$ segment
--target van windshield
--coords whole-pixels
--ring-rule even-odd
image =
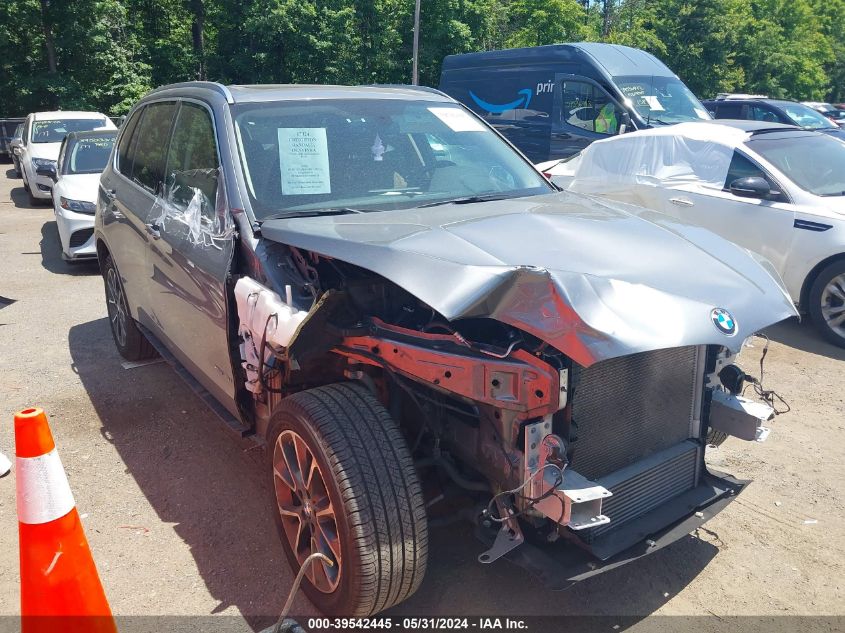
[[[513,197],[552,193],[552,186],[526,161],[476,117],[455,103],[390,99],[329,99],[245,104],[234,106],[235,125],[242,165],[256,219],[343,209],[382,211],[417,207],[464,198],[487,197]]]
[[[711,116],[695,96],[679,79],[670,77],[634,76],[614,77],[615,84],[647,123],[652,124],[671,124],[699,120],[710,120]]]

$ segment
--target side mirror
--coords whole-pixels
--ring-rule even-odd
[[[55,165],[45,165],[37,167],[36,171],[37,175],[49,177],[53,182],[57,182],[58,178]]]
[[[763,177],[756,176],[740,178],[730,183],[730,192],[736,196],[748,198],[764,199],[770,195],[771,191],[769,184]]]
[[[629,112],[624,112],[621,116],[621,120],[619,128],[618,134],[624,134],[628,129],[631,125],[631,118]]]

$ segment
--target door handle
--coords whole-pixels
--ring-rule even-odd
[[[106,198],[110,201],[114,200],[116,196],[116,189],[107,189],[103,188],[103,191]]]
[[[156,223],[148,223],[150,224],[145,224],[146,232],[154,238],[152,239],[160,239],[161,236],[160,231],[160,226]]]
[[[694,206],[694,202],[686,198],[670,198],[669,201],[673,204],[677,206],[683,206],[690,207]]]

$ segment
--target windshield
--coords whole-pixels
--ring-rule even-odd
[[[630,76],[614,77],[615,84],[647,123],[668,124],[700,120],[708,120],[712,118],[696,97],[679,79],[670,77]]]
[[[823,115],[814,109],[799,103],[783,103],[778,105],[796,125],[809,129],[834,128],[839,127]]]
[[[106,126],[105,120],[101,118],[94,119],[75,119],[53,120],[41,120],[33,121],[32,126],[31,139],[33,143],[56,143],[61,142],[68,133],[73,132],[91,131]]]
[[[845,196],[845,143],[827,135],[794,133],[796,134],[768,138],[764,134],[747,141],[747,146],[767,160],[798,186],[809,193],[822,196]]]
[[[553,192],[551,185],[527,162],[478,119],[457,104],[393,99],[356,99],[277,102],[234,106],[235,126],[245,176],[256,219],[261,220],[275,215],[330,209],[351,208],[362,211],[394,210],[474,196],[515,197]]]
[[[62,167],[62,174],[93,174],[102,172],[106,165],[117,134],[112,133],[101,136],[88,137],[71,141],[71,146],[66,149],[64,161]]]

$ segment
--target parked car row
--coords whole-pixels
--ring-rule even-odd
[[[94,213],[100,174],[105,167],[114,139],[116,126],[110,118],[98,112],[51,111],[31,113],[24,119],[8,119],[0,122],[0,130],[15,128],[8,144],[8,153],[13,162],[15,174],[23,179],[24,188],[32,205],[52,201],[62,248],[62,258],[71,261],[96,258],[93,236]]]

